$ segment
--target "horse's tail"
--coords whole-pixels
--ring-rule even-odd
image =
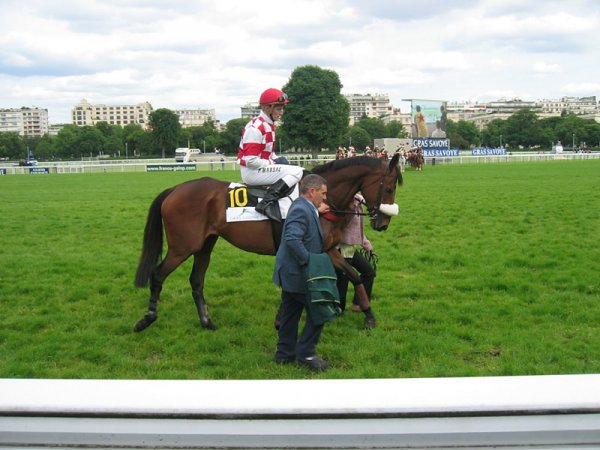
[[[134,283],[136,287],[143,287],[147,286],[151,276],[157,265],[162,254],[163,240],[163,226],[161,212],[161,207],[164,200],[171,192],[174,188],[169,188],[164,191],[155,198],[150,207],[144,232],[142,253],[140,259],[137,269]]]

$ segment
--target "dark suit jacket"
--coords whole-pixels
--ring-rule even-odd
[[[273,281],[285,291],[295,293],[306,293],[306,284],[305,272],[309,259],[309,253],[321,253],[323,249],[323,232],[319,221],[318,214],[313,204],[300,195],[289,209],[283,230],[281,244],[277,252],[273,277]]]

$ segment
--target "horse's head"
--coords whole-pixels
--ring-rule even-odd
[[[348,211],[355,194],[360,191],[364,198],[371,221],[371,225],[375,230],[380,231],[387,229],[392,216],[397,215],[399,208],[395,201],[396,186],[402,184],[402,177],[398,163],[400,154],[395,154],[388,162],[369,157],[354,157],[346,159],[337,160],[315,168],[312,172],[322,175],[328,182],[328,203],[334,211],[343,213]]]
[[[399,205],[395,202],[396,186],[402,184],[402,177],[399,165],[399,159],[400,155],[396,153],[388,162],[383,161],[378,169],[371,172],[362,180],[360,190],[365,200],[371,220],[371,224],[372,228],[378,231],[383,231],[387,229],[390,222],[391,218],[399,213]]]

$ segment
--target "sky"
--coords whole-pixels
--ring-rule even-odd
[[[481,102],[506,98],[520,98],[524,100],[558,99],[565,96],[600,96],[600,0],[281,0],[277,1],[229,0],[2,0],[0,10],[0,108],[38,107],[48,109],[50,123],[71,123],[71,110],[82,98],[93,104],[126,105],[149,101],[155,109],[214,109],[221,123],[240,116],[240,106],[257,100],[264,88],[285,86],[296,66],[314,65],[337,72],[343,85],[342,94],[387,94],[393,106],[406,108],[405,98]]]

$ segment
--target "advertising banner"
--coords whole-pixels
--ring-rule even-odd
[[[32,174],[49,174],[49,168],[47,167],[30,167],[29,169],[29,173]]]
[[[146,165],[146,172],[154,172],[175,171],[196,171],[196,164],[157,164],[155,165]]]
[[[475,156],[487,156],[506,155],[507,153],[505,148],[474,148],[472,151],[472,155]]]

